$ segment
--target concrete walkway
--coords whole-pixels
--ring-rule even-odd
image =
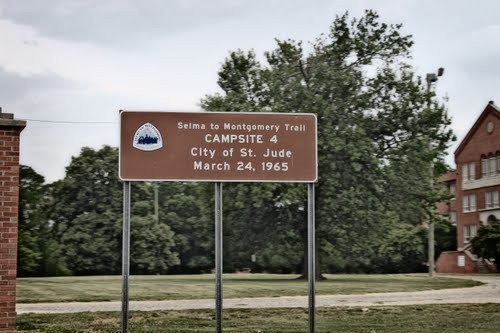
[[[400,305],[435,304],[480,303],[500,303],[500,275],[453,275],[448,277],[470,279],[480,281],[487,284],[480,286],[469,288],[448,289],[412,292],[378,293],[358,295],[332,295],[316,296],[317,307],[323,306],[327,307],[338,306],[367,306]],[[121,302],[69,302],[67,303],[51,303],[17,304],[17,310],[18,314],[27,313],[63,313],[107,311],[121,311]],[[295,296],[293,297],[263,297],[253,298],[223,299],[224,308],[303,308],[308,306],[308,298],[304,296]],[[159,310],[211,309],[215,308],[215,299],[197,299],[195,300],[148,301],[130,301],[130,310],[150,311]]]

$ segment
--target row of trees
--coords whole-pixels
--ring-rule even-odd
[[[412,43],[411,36],[402,34],[400,25],[382,24],[374,11],[367,11],[363,17],[351,19],[347,13],[335,19],[328,33],[308,45],[290,40],[277,40],[277,47],[260,58],[252,51],[233,51],[221,66],[218,82],[223,93],[205,96],[200,103],[206,111],[297,112],[317,113],[318,119],[319,178],[316,189],[318,253],[322,272],[403,272],[424,270],[426,259],[426,231],[422,222],[431,216],[436,202],[446,196],[429,186],[430,177],[435,177],[446,170],[442,160],[447,146],[453,138],[445,108],[434,97],[408,63]],[[79,156],[73,158],[63,180],[45,186],[42,177],[28,167],[22,167],[20,238],[20,275],[87,274],[111,274],[120,272],[122,188],[117,176],[117,148],[105,147],[99,150],[84,148]],[[241,184],[231,183],[224,186],[224,247],[225,268],[229,271],[250,268],[256,271],[303,272],[306,234],[306,194],[304,185],[272,183]],[[153,217],[153,183],[134,183],[132,191],[132,271],[139,273],[194,272],[209,271],[213,266],[213,185],[202,183],[162,183],[159,187],[160,206],[159,223]],[[433,215],[437,224],[438,249],[454,249],[455,232],[450,225]],[[435,161],[434,175],[429,173],[430,161]]]

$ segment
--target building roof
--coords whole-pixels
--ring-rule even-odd
[[[466,145],[466,144],[471,138],[477,130],[481,123],[482,123],[483,119],[487,117],[487,115],[491,113],[500,119],[500,108],[494,104],[494,101],[490,101],[487,105],[483,111],[460,144],[456,150],[454,154],[456,156],[459,154]]]
[[[438,178],[438,182],[441,183],[453,181],[456,181],[457,176],[456,174],[456,170],[452,170],[454,171],[449,171],[446,173],[442,175]]]

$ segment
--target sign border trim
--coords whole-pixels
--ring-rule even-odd
[[[119,110],[119,145],[118,178],[122,181],[139,182],[137,181],[156,182],[207,182],[211,183],[220,182],[230,182],[234,183],[238,182],[245,183],[260,183],[258,182],[267,183],[271,182],[282,183],[316,183],[318,180],[318,147],[317,149],[318,142],[317,119],[317,115],[314,113],[292,113],[270,112],[236,112],[230,111],[224,112],[218,111],[216,112],[206,111],[145,111],[123,110]],[[122,178],[121,173],[121,148],[122,114],[127,113],[179,113],[184,114],[188,113],[197,114],[250,114],[254,115],[258,114],[277,115],[290,115],[313,116],[315,128],[315,137],[316,141],[315,148],[315,156],[316,160],[315,167],[315,178],[312,180],[240,180],[212,179],[167,179],[169,180],[161,179],[136,179]]]

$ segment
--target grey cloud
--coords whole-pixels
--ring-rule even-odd
[[[495,50],[494,52],[477,55],[474,57],[470,56],[461,60],[462,67],[468,69],[468,76],[473,77],[479,80],[486,81],[494,81],[498,82],[500,79],[500,50]]]
[[[217,23],[225,18],[242,12],[242,5],[237,2],[217,3],[210,1],[195,0],[191,1],[133,1],[63,0],[29,1],[6,0],[0,11],[0,15],[15,22],[32,26],[42,33],[51,36],[63,39],[111,44],[115,45],[136,43],[156,37],[163,36],[207,24]]]
[[[150,0],[146,1],[120,0],[57,0],[35,1],[4,0],[0,5],[0,16],[15,22],[32,26],[42,33],[54,37],[68,40],[107,44],[117,47],[130,47],[152,39],[167,36],[184,31],[194,30],[206,25],[221,23],[227,20],[237,20],[243,17],[251,17],[280,14],[287,12],[300,12],[302,8],[307,8],[307,3],[296,1],[269,0],[263,1],[225,0],[210,1],[202,0]],[[318,2],[328,4],[327,0],[322,0]]]
[[[492,40],[490,45],[478,45],[472,42],[468,44],[469,48],[463,50],[463,52],[457,53],[456,59],[455,61],[466,71],[469,76],[477,78],[479,80],[486,80],[491,79],[496,81],[500,80],[500,45],[493,41]]]
[[[55,74],[50,73],[42,74],[35,74],[27,76],[22,76],[18,74],[8,72],[0,68],[0,101],[3,103],[7,103],[21,99],[28,96],[32,96],[35,94],[43,94],[52,90],[71,89],[82,87],[82,85],[72,81],[63,78]]]

